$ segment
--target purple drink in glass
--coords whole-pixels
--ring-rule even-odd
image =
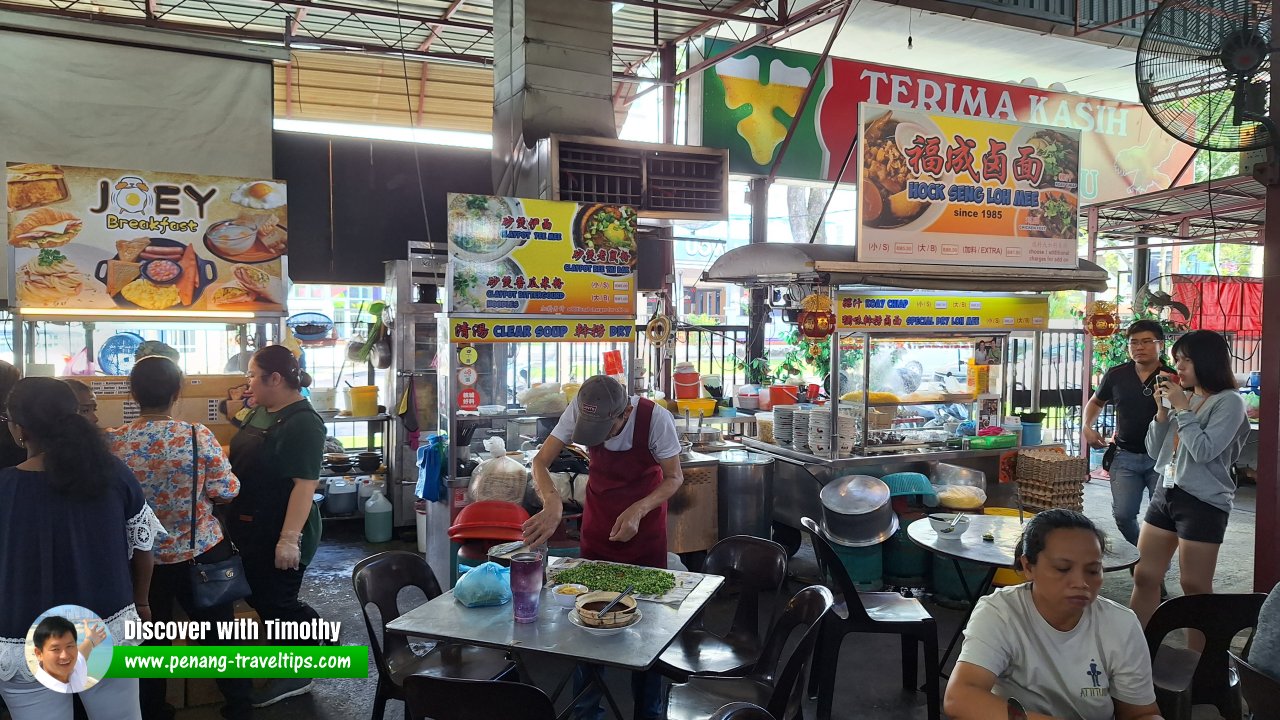
[[[537,620],[543,581],[543,558],[539,553],[525,552],[516,554],[511,558],[510,577],[515,621],[519,623],[531,623]]]

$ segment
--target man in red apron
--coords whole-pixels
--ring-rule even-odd
[[[544,544],[559,527],[563,504],[547,469],[569,442],[588,447],[590,465],[581,532],[581,557],[666,569],[666,502],[684,482],[679,461],[680,441],[671,413],[647,399],[628,396],[623,386],[611,377],[600,375],[587,379],[532,462],[533,476],[544,508],[523,525],[525,541],[531,548]],[[638,717],[645,720],[664,716],[661,679],[657,672],[637,673],[633,681]],[[593,709],[580,702],[576,718],[603,717],[597,693]]]

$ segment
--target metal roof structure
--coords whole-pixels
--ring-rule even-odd
[[[0,0],[0,9],[43,13],[104,22],[221,36],[303,50],[389,55],[399,59],[444,61],[489,66],[493,53],[493,0]],[[790,13],[788,0],[594,0],[613,5],[614,69],[617,74],[636,76],[662,45],[683,42],[731,21],[767,38],[812,24],[816,18],[827,19],[844,0],[821,0]]]
[[[1263,240],[1266,187],[1250,176],[1238,176],[1177,187],[1160,192],[1102,203],[1084,208],[1098,250],[1129,249],[1138,244],[1153,248],[1218,242],[1223,243],[1261,244]]]

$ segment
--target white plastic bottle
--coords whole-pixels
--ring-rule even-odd
[[[391,539],[393,530],[392,505],[385,497],[380,490],[376,490],[364,504],[364,517],[366,540],[372,543],[378,543],[387,542]]]

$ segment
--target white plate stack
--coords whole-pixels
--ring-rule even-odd
[[[826,408],[818,408],[810,412],[808,431],[810,447],[817,453],[825,453],[830,450],[832,443],[829,433],[830,417],[830,410]],[[858,434],[858,418],[841,414],[837,421],[837,447],[840,454],[845,455],[851,452],[856,443]]]
[[[779,445],[791,445],[793,439],[794,417],[797,406],[793,405],[781,405],[773,407],[774,419],[774,437]]]
[[[797,449],[807,449],[809,444],[809,430],[811,411],[807,409],[798,409],[794,414],[793,424],[794,422],[792,445]]]

